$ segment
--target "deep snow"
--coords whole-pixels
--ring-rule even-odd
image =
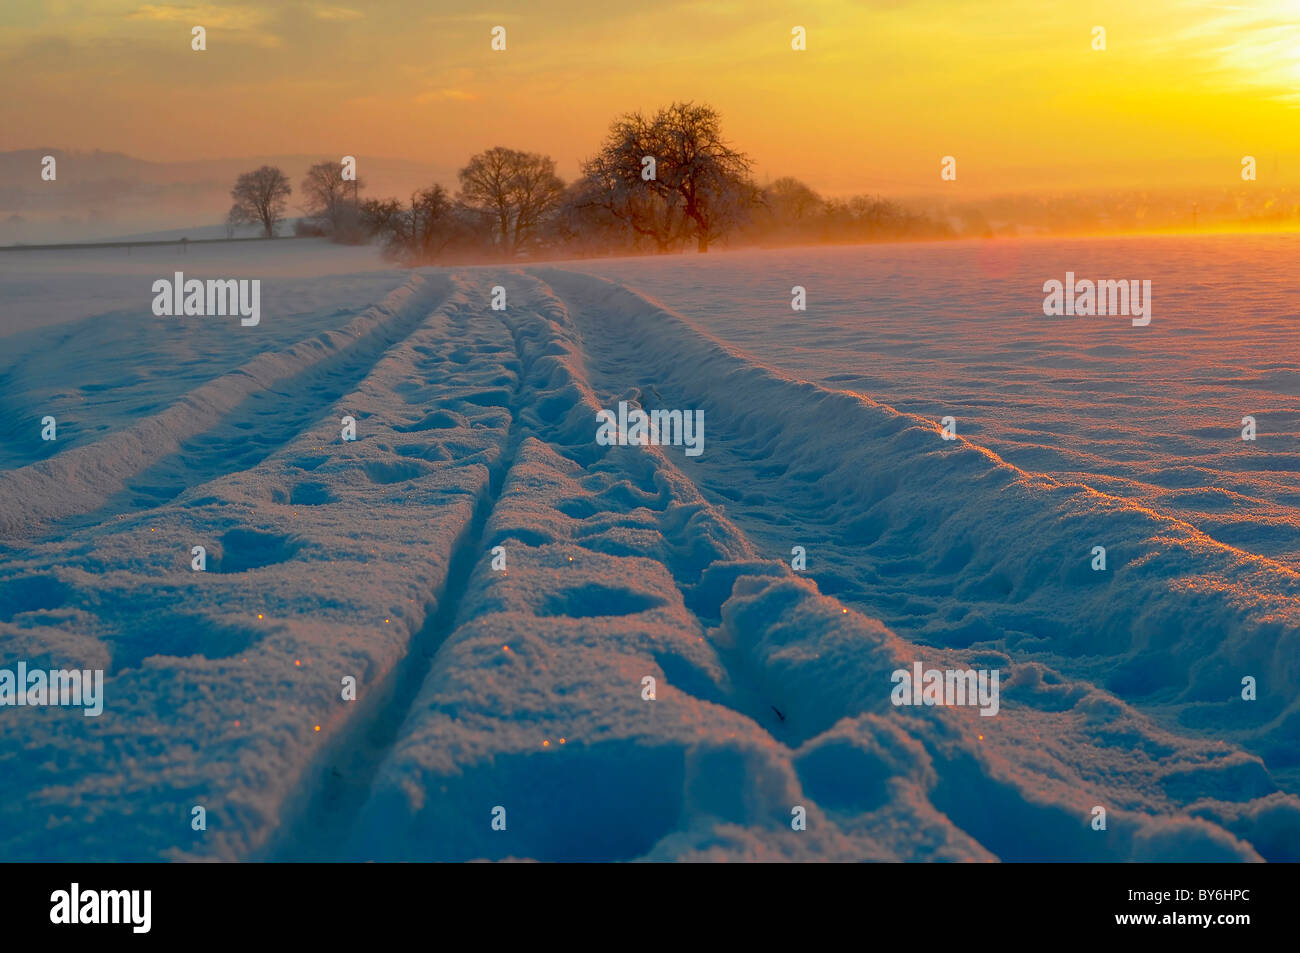
[[[0,855],[13,859],[1146,859],[1298,859],[1300,851],[1296,486],[1296,303],[1286,283],[1293,238],[807,250],[529,267],[275,276],[267,281],[260,327],[220,318],[156,319],[149,312],[149,282],[172,268],[159,254],[105,311],[10,325],[0,395],[0,663],[106,669],[105,713],[95,720],[70,709],[0,708]],[[1156,279],[1154,322],[1042,318],[1039,286],[1066,271]],[[918,661],[929,667],[1000,669],[1001,711],[890,705],[890,673]],[[598,446],[595,413],[618,405],[704,410],[706,448]],[[2,300],[31,278],[0,260]],[[1237,420],[1257,414],[1261,441],[1243,448]],[[38,419],[59,417],[59,441],[41,445]],[[809,312],[789,311],[792,284],[809,288]],[[955,414],[961,440],[942,441],[937,420]],[[208,547],[208,572],[190,571],[191,545]],[[1108,571],[1088,568],[1095,544],[1107,546]],[[807,572],[790,570],[791,547],[807,548]],[[1240,699],[1242,676],[1258,679],[1258,701]],[[342,416],[356,417],[358,440],[340,441]],[[192,806],[207,807],[208,830],[191,830]],[[807,809],[807,831],[790,830],[792,807]],[[358,679],[357,701],[339,697],[345,675]],[[504,312],[487,305],[496,284],[509,294]],[[1107,808],[1107,831],[1090,828],[1094,806]],[[642,700],[643,677],[657,679],[656,699]]]

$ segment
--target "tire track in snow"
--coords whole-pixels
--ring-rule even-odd
[[[735,799],[728,810],[749,810],[747,789],[790,783],[789,752],[781,719],[707,641],[709,619],[686,604],[706,605],[714,596],[693,590],[686,578],[723,560],[752,557],[752,550],[664,460],[658,447],[624,456],[594,444],[595,399],[578,364],[583,348],[565,303],[532,278],[524,308],[503,313],[523,360],[523,391],[512,436],[511,466],[493,508],[455,628],[445,639],[442,664],[432,670],[364,809],[347,855],[350,859],[463,859],[506,852],[558,860],[624,860],[641,855],[672,830],[674,810],[706,815],[713,809],[689,802]],[[462,803],[480,797],[480,785],[530,818],[531,845],[475,844],[462,810],[487,809]],[[608,521],[641,534],[642,543],[603,544],[611,535],[575,536],[563,544],[542,526],[571,523],[563,500],[565,483],[584,488],[580,521],[594,530]],[[578,821],[557,804],[545,807],[557,788],[590,776],[590,797],[611,804],[616,815]],[[640,672],[659,672],[664,700],[648,707],[635,697]],[[503,543],[515,568],[506,574],[486,570],[483,549]],[[587,653],[573,642],[593,627],[604,632],[601,649]],[[570,741],[563,755],[547,755],[541,732]],[[456,700],[459,691],[482,677],[492,683],[474,690],[471,704]],[[640,805],[640,821],[617,816],[618,804]],[[546,681],[566,671],[584,690]],[[434,740],[450,716],[457,740]],[[649,573],[640,586],[619,583],[626,573]],[[671,780],[680,769],[700,779],[684,787]],[[423,767],[431,756],[452,775]],[[486,639],[490,656],[471,662]],[[638,506],[641,493],[658,497]],[[571,827],[592,824],[585,836]],[[746,780],[735,787],[739,764]],[[548,730],[534,719],[556,721]],[[477,725],[485,715],[493,728]]]
[[[243,366],[199,386],[166,409],[126,429],[27,466],[0,474],[0,538],[45,536],[103,522],[109,518],[162,505],[186,489],[220,475],[252,467],[313,422],[323,394],[338,397],[362,379],[388,349],[414,332],[436,304],[435,296],[447,293],[441,281],[414,276],[377,306],[372,306],[343,328],[310,336],[282,351],[264,353]],[[287,417],[274,398],[291,401]],[[275,431],[265,438],[255,432],[259,425]]]
[[[8,779],[9,810],[0,810],[0,845],[25,850],[7,823],[45,800],[57,804],[58,791],[94,788],[104,771],[120,770],[121,805],[96,802],[84,828],[70,826],[63,844],[74,847],[83,836],[97,859],[157,859],[160,848],[231,860],[262,853],[282,811],[292,817],[300,781],[354,717],[367,714],[386,689],[401,684],[393,669],[434,607],[448,567],[439,539],[463,538],[474,520],[472,503],[494,458],[492,408],[476,403],[499,382],[457,352],[444,359],[441,339],[451,336],[474,348],[483,340],[466,308],[450,298],[384,351],[347,402],[356,406],[360,432],[356,442],[341,443],[331,413],[252,468],[205,484],[205,497],[159,507],[138,520],[112,521],[34,551],[24,570],[52,580],[50,560],[60,561],[61,600],[92,618],[75,625],[73,646],[103,651],[104,626],[117,617],[134,629],[150,629],[128,670],[109,677],[105,690],[119,701],[94,728],[125,735],[120,744],[137,752],[130,768],[95,762],[98,749],[67,738],[58,773]],[[174,564],[178,541],[207,540],[233,525],[255,537],[277,535],[293,542],[283,557],[251,568],[195,574]],[[174,832],[137,813],[142,784],[152,799],[178,795],[168,784],[203,793],[215,829],[192,846],[177,847]],[[417,375],[426,372],[469,400],[455,427],[424,414]],[[388,501],[388,493],[423,498],[432,510],[418,525],[435,536],[432,546],[420,539],[402,499]],[[181,723],[158,722],[150,700],[183,695],[187,706]],[[355,673],[363,688],[355,708],[340,703],[337,673]],[[290,491],[307,470],[325,492],[309,503],[294,501]],[[108,828],[133,831],[132,843],[114,853],[97,832]],[[13,649],[15,626],[0,627],[0,648]],[[231,634],[248,634],[248,644],[224,650],[221,642]],[[171,739],[172,751],[148,743],[154,733]],[[249,755],[256,750],[279,769],[271,772]],[[357,572],[379,574],[358,592]],[[372,541],[389,542],[389,550],[377,554]],[[509,351],[509,337],[501,332],[500,348]],[[40,732],[29,743],[52,743]]]
[[[1288,635],[1285,619],[1300,624],[1300,586],[1294,573],[1275,562],[1225,547],[1184,524],[1082,486],[1067,485],[1013,468],[988,451],[962,440],[941,443],[934,422],[903,414],[865,398],[782,377],[695,328],[689,321],[634,293],[588,276],[585,292],[611,310],[604,333],[646,354],[641,376],[656,375],[731,434],[695,463],[701,488],[763,545],[785,555],[793,543],[812,541],[810,574],[822,592],[857,604],[918,644],[958,648],[993,642],[1104,685],[1127,698],[1158,704],[1184,685],[1162,653],[1171,650],[1187,602],[1199,598],[1210,613],[1202,628],[1253,634],[1239,641],[1199,643],[1205,654],[1238,648],[1249,653],[1233,664],[1247,671],[1270,669],[1275,639]],[[1089,570],[1090,546],[1105,541],[1113,567],[1103,574]],[[658,323],[618,315],[631,302],[662,317]],[[1203,654],[1181,651],[1190,679]],[[1233,591],[1233,581],[1245,577],[1256,587],[1253,593]],[[677,352],[663,346],[667,334],[681,345]]]
[[[264,859],[280,862],[327,861],[336,860],[373,785],[376,774],[394,745],[439,650],[455,626],[455,620],[472,570],[479,557],[484,528],[500,488],[501,466],[492,470],[489,486],[477,499],[472,521],[452,546],[446,576],[433,601],[425,607],[426,619],[413,638],[405,655],[383,683],[369,691],[345,728],[308,772],[307,793],[293,798],[305,800],[305,806],[292,810],[265,853]]]
[[[567,582],[560,574],[543,572],[526,560],[557,548],[546,540],[546,514],[530,528],[514,518],[531,499],[542,500],[537,461],[568,461],[575,469],[571,512],[583,516],[591,532],[573,536],[567,545],[588,565],[611,571],[602,581],[610,598],[626,599],[633,587],[615,585],[621,567],[647,572],[645,558],[622,561],[622,554],[639,548],[641,528],[665,538],[660,561],[689,615],[661,614],[695,638],[709,632],[729,591],[729,568],[695,580],[725,556],[751,556],[753,551],[734,528],[715,538],[723,510],[702,500],[670,456],[655,448],[599,451],[594,444],[593,408],[603,405],[587,387],[573,359],[608,375],[608,359],[622,356],[630,362],[613,370],[612,394],[639,361],[636,350],[623,352],[592,333],[574,353],[558,346],[554,333],[570,309],[556,296],[557,309],[542,296],[514,297],[506,315],[491,315],[482,304],[461,307],[451,316],[451,331],[436,349],[452,360],[416,366],[431,373],[424,388],[389,371],[375,384],[389,394],[406,395],[412,414],[439,408],[419,422],[386,428],[411,442],[395,446],[381,422],[361,444],[345,448],[325,469],[336,475],[388,465],[394,454],[412,460],[436,458],[403,453],[417,450],[421,429],[443,411],[495,405],[509,417],[497,455],[456,451],[438,461],[451,466],[479,457],[488,474],[474,492],[472,513],[447,545],[451,557],[434,571],[421,570],[419,592],[429,594],[423,614],[412,614],[414,628],[384,678],[368,685],[355,708],[337,708],[337,680],[333,685],[336,714],[303,774],[301,790],[284,800],[279,832],[264,853],[275,859],[330,859],[344,842],[368,831],[358,825],[359,814],[379,823],[394,843],[403,839],[402,817],[387,810],[390,800],[367,800],[377,790],[390,794],[394,756],[422,739],[413,736],[435,704],[441,705],[451,676],[466,673],[465,642],[479,636],[495,637],[497,656],[467,671],[477,676],[501,659],[501,640],[524,640],[517,654],[558,667],[589,653],[580,645],[538,646],[562,628],[578,628],[588,607],[575,602],[569,588],[592,577],[590,571]],[[632,737],[609,738],[620,730],[619,711],[594,689],[589,700],[574,691],[541,699],[545,710],[584,709],[590,715],[583,732],[572,734],[565,760],[545,761],[541,750],[511,750],[502,736],[546,726],[520,725],[502,714],[491,742],[498,755],[485,772],[477,761],[473,729],[426,754],[448,759],[482,785],[475,797],[487,796],[495,785],[513,793],[512,807],[524,791],[577,781],[595,816],[580,819],[596,828],[574,826],[561,814],[553,819],[556,834],[525,855],[563,859],[579,840],[610,859],[628,859],[646,854],[662,835],[683,834],[673,810],[692,824],[723,802],[723,813],[742,810],[727,799],[739,788],[751,793],[777,787],[776,798],[816,806],[818,799],[779,787],[793,770],[792,750],[855,709],[830,670],[826,685],[783,687],[770,671],[745,668],[748,655],[738,650],[720,677],[731,680],[730,690],[718,691],[687,665],[703,655],[656,655],[636,630],[655,612],[625,614],[607,635],[613,652],[632,659],[633,671],[597,664],[581,671],[582,678],[615,679],[631,688],[648,658],[666,674],[665,700],[677,689],[682,697],[653,712],[662,721],[640,725]],[[524,617],[491,612],[492,602],[505,599],[499,576],[486,570],[486,546],[501,532],[524,543],[512,552],[513,585],[541,607],[536,618],[511,631]],[[797,698],[781,737],[744,712],[757,703],[742,697],[736,685],[753,685],[759,696],[787,690]],[[924,804],[904,822],[943,843],[950,856],[988,858]],[[778,845],[789,839],[788,820],[736,812],[733,823],[750,826],[763,844]],[[500,328],[502,345],[514,355],[506,361],[492,356],[475,329]],[[995,808],[1023,797],[1016,788],[992,784],[981,796]],[[515,699],[537,689],[533,670],[521,670],[506,682]],[[424,836],[435,839],[435,849],[414,857],[436,856],[445,828],[426,823],[411,841],[418,849]],[[714,743],[734,731],[745,744],[710,750],[696,735],[712,734]],[[962,774],[953,772],[936,798],[947,805],[962,786]],[[422,790],[429,804],[464,794],[454,785],[449,796],[432,783]],[[463,725],[468,706],[454,698],[448,703],[457,727]],[[858,840],[850,857],[877,857],[881,850]],[[1058,828],[1068,827],[1068,814],[1057,804],[1050,822]],[[503,388],[491,375],[513,367],[513,384]],[[411,509],[387,510],[385,519],[410,521]],[[458,826],[478,825],[472,814],[452,811]],[[956,823],[988,835],[969,812]],[[816,669],[812,652],[799,645],[798,660]],[[570,322],[599,328],[600,312]],[[395,492],[412,494],[423,480],[414,477]],[[398,537],[401,533],[391,524],[378,524],[371,530]],[[816,857],[819,842],[810,838],[798,847]],[[404,566],[389,562],[383,577],[400,576]],[[816,632],[799,620],[794,627],[815,642]],[[374,400],[373,388],[357,398],[363,405]],[[467,383],[456,370],[478,370]],[[838,619],[839,608],[822,604],[821,609]],[[765,624],[772,616],[765,611],[750,614]],[[462,429],[478,428],[482,420],[462,421]],[[487,299],[478,284],[472,293],[479,303]],[[612,807],[601,808],[601,794],[608,794]],[[741,763],[736,770],[723,763],[729,757]],[[694,548],[711,540],[720,541],[717,547]],[[675,671],[668,663],[675,657],[684,668]],[[934,759],[945,767],[962,759]],[[404,856],[389,845],[385,857]],[[822,708],[810,716],[796,707]],[[313,609],[299,608],[309,624]],[[470,856],[488,855],[472,844]],[[827,849],[823,856],[848,859]],[[561,510],[548,518],[558,525]],[[685,723],[670,723],[678,712]],[[675,774],[686,764],[685,779]],[[663,845],[661,853],[681,849]]]
[[[832,527],[845,516],[828,500],[806,500],[793,512],[786,497],[790,489],[804,490],[804,486],[781,483],[779,478],[809,456],[788,445],[780,449],[790,455],[784,463],[779,455],[773,459],[763,425],[751,418],[762,416],[764,394],[749,394],[745,387],[751,383],[742,374],[761,379],[769,390],[778,384],[797,399],[805,395],[818,399],[817,389],[803,383],[780,380],[761,367],[747,367],[740,373],[731,366],[732,356],[722,359],[715,348],[702,365],[691,360],[698,345],[690,339],[690,329],[679,327],[670,315],[664,314],[662,321],[654,321],[645,314],[659,315],[659,307],[623,289],[614,290],[597,279],[562,274],[561,286],[567,290],[580,290],[579,298],[591,313],[584,319],[584,307],[570,307],[581,325],[595,333],[588,335],[587,358],[594,384],[605,378],[612,401],[619,399],[617,392],[621,387],[625,394],[631,382],[654,386],[655,407],[717,407],[717,394],[736,395],[743,407],[746,395],[756,398],[748,418],[739,420],[713,413],[710,418],[714,423],[714,459],[691,462],[668,456],[669,465],[683,472],[693,470],[702,487],[711,486],[711,498],[725,500],[728,508],[737,508],[748,527],[762,530],[762,536],[771,537],[783,520],[754,522],[754,514],[760,511],[769,516],[786,511],[784,545],[774,551],[784,553],[792,543],[819,540],[819,532],[798,529],[801,522],[818,520],[806,515],[815,512],[828,513],[822,520]],[[985,838],[997,828],[960,807],[963,801],[954,795],[954,778],[946,777],[937,795]],[[1028,796],[1014,786],[986,779],[984,786],[995,810],[1005,808],[1008,816],[1015,815],[1014,804]],[[1251,790],[1262,793],[1272,790],[1259,763],[1252,764],[1238,753],[1232,769],[1251,781]],[[793,738],[792,747],[810,740],[830,726],[835,716],[828,712]],[[1058,825],[1055,808],[1039,816],[1051,828],[1051,840],[1068,839],[1069,821]],[[934,747],[931,752],[936,764],[979,763],[964,755],[953,761],[951,753]],[[1012,849],[1003,837],[990,842],[999,853],[1026,856],[1024,844]],[[770,674],[758,671],[740,679],[771,689],[775,687]],[[915,646],[910,651],[913,658],[946,656],[945,649]],[[618,295],[644,303],[642,310],[622,314],[623,301],[612,300]],[[858,471],[868,489],[882,481],[869,468]],[[830,473],[847,461],[832,457],[816,463]],[[1219,784],[1212,770],[1201,775],[1209,791]],[[832,559],[842,565],[855,563],[846,555],[832,549]],[[744,673],[744,653],[738,654],[729,668]],[[790,699],[793,710],[815,698],[806,694],[800,699]],[[812,429],[812,446],[833,442],[817,437],[818,429]],[[834,437],[837,425],[830,420],[825,422],[825,431]],[[1260,847],[1285,856],[1285,849],[1276,845]],[[1187,737],[1183,743],[1191,747],[1204,743]],[[1141,738],[1152,730],[1144,724],[1136,735]],[[821,585],[824,572],[809,575]],[[1069,687],[1077,695],[1087,684]],[[1087,852],[1090,848],[1081,844],[1071,849]],[[779,426],[782,420],[767,421],[769,427]],[[833,598],[840,590],[826,586]],[[1195,772],[1199,768],[1187,766],[1179,770]],[[853,710],[845,708],[840,715],[853,715]],[[826,406],[826,413],[831,416],[836,408]],[[906,464],[907,456],[901,456],[899,464]],[[594,311],[590,310],[593,299],[598,303]],[[707,388],[710,393],[701,395],[701,387]],[[1030,847],[1028,855],[1039,853]]]
[[[609,399],[600,407],[616,407],[619,401],[631,397],[630,406],[648,411],[660,406],[657,400],[647,403],[643,387],[660,397],[653,382],[630,389],[629,381],[642,379],[635,357],[601,340],[598,326],[580,317],[581,312],[544,280],[530,275],[562,311],[565,319],[579,331],[588,383]],[[782,711],[762,691],[747,670],[743,657],[734,646],[713,644],[728,676],[728,692],[708,692],[702,700],[728,708],[752,722],[755,727],[788,748],[798,747],[802,740],[795,736]],[[702,519],[725,528],[733,549],[730,559],[750,565],[737,567],[736,575],[757,571],[764,575],[769,568],[758,565],[764,561],[749,539],[706,499],[684,467],[660,447],[638,448],[654,459],[654,467],[680,475],[677,492],[686,494],[680,503],[700,505]],[[665,564],[686,608],[706,637],[719,624],[721,604],[731,591],[726,572],[722,581],[701,579],[701,567],[680,554]],[[691,541],[685,525],[660,518],[656,523],[675,554],[688,553]],[[668,401],[663,407],[682,409],[686,406]],[[546,440],[546,433],[538,433],[539,439]]]
[[[473,570],[483,555],[482,544],[487,524],[499,498],[520,440],[519,405],[529,366],[516,338],[511,336],[520,369],[505,408],[510,418],[499,460],[488,468],[488,479],[475,502],[473,518],[451,547],[445,577],[436,587],[436,596],[425,609],[426,619],[412,640],[409,649],[384,683],[371,690],[345,728],[307,773],[302,791],[292,799],[298,803],[263,853],[265,859],[283,862],[338,860],[383,763],[398,741],[430,669],[449,635],[454,631]],[[486,317],[475,308],[461,308],[457,331],[464,337],[474,325],[482,325]],[[467,342],[454,340],[447,343],[460,345],[453,353],[464,351]],[[475,292],[486,301],[485,288],[479,287]],[[451,394],[434,403],[445,406]]]
[[[631,396],[630,406],[649,408],[639,387],[629,394],[626,382],[636,377],[634,357],[599,344],[598,327],[578,320],[578,312],[555,289],[537,276],[529,274],[554,315],[577,331],[586,374],[584,382],[610,398],[597,406],[617,406],[618,401]],[[719,621],[720,604],[729,592],[729,586],[699,577],[710,568],[693,562],[690,555],[692,540],[685,522],[667,519],[662,511],[654,517],[654,524],[669,546],[669,559],[664,563],[690,617],[706,638]],[[786,747],[797,747],[782,714],[751,680],[735,648],[713,645],[728,677],[727,691],[704,691],[699,700],[726,708],[750,721],[756,729]],[[699,520],[723,528],[730,559],[746,565],[738,573],[763,571],[760,557],[747,538],[705,499],[687,473],[661,447],[643,447],[635,452],[646,454],[652,470],[677,474],[681,479],[673,487],[673,502],[698,509]],[[553,443],[560,435],[556,426],[534,425],[531,435],[546,443]],[[614,460],[615,449],[600,459],[607,466]],[[592,416],[590,438],[594,444],[595,422]],[[610,378],[619,378],[625,383],[621,390]],[[683,686],[674,685],[679,691],[695,694]]]

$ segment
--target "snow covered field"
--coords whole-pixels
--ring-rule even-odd
[[[0,668],[104,669],[103,715],[68,707],[0,707],[0,855],[7,859],[1074,860],[1300,860],[1300,440],[1300,305],[1294,285],[1295,237],[895,245],[396,273],[359,250],[253,245],[133,252],[130,266],[93,252],[0,255]],[[153,317],[150,283],[183,268],[188,276],[263,278],[262,319]],[[1147,328],[1118,317],[1043,317],[1041,284],[1070,270],[1086,278],[1151,278],[1154,308]],[[704,449],[598,444],[596,413],[620,406],[704,411]],[[925,668],[1000,672],[999,707],[893,705],[891,672]],[[808,311],[791,311],[791,286],[807,288]],[[1242,441],[1240,419],[1256,416],[1259,439]],[[59,421],[56,441],[39,439],[44,415]],[[959,440],[940,439],[942,417],[955,417]],[[206,547],[207,571],[191,570],[193,546]],[[342,417],[356,419],[356,441],[340,439]]]

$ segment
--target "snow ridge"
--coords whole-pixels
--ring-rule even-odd
[[[323,388],[300,344],[268,359],[249,380],[277,381],[290,421],[259,413],[257,388],[182,402],[202,419],[167,418],[172,442],[224,433],[217,403],[265,444],[175,470],[156,493],[132,477],[153,465],[142,446],[113,459],[101,441],[8,474],[43,500],[41,538],[0,565],[0,659],[108,669],[102,718],[50,709],[0,720],[0,850],[13,859],[736,860],[1300,859],[1300,800],[1295,795],[1295,576],[1282,566],[1218,544],[1189,526],[1091,490],[1018,471],[972,443],[942,441],[934,424],[860,397],[785,378],[703,333],[682,316],[606,281],[551,268],[438,273],[415,279],[371,315],[376,344]],[[890,705],[890,673],[918,661],[939,668],[999,668],[1001,711]],[[597,445],[595,411],[617,404],[704,409],[707,450]],[[1258,675],[1260,698],[1249,722],[1233,704],[1239,672]],[[1113,570],[1093,575],[1086,556],[1095,541],[1108,546]],[[209,546],[209,572],[189,570],[192,544]],[[808,573],[789,568],[791,546],[808,547]],[[492,285],[507,287],[509,308],[489,310]],[[357,441],[340,441],[338,420],[356,418]],[[193,805],[206,806],[208,830],[189,829]],[[357,679],[357,701],[340,697],[343,676]],[[1107,809],[1108,830],[1090,828],[1095,806]],[[807,830],[790,828],[795,808],[807,813]]]

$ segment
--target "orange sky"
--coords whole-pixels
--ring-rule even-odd
[[[547,152],[571,178],[614,114],[683,98],[710,102],[721,110],[730,139],[756,160],[759,179],[792,173],[826,193],[939,191],[940,156],[956,155],[962,195],[1008,190],[1239,184],[1242,155],[1256,155],[1260,184],[1300,186],[1300,0],[1124,0],[1059,4],[1031,0],[903,0],[767,3],[760,0],[478,3],[401,0],[179,4],[107,0],[4,0],[0,7],[0,148],[98,148],[156,160],[279,154],[368,155],[428,160],[454,169],[472,152],[496,144]],[[198,23],[208,29],[206,52],[190,50],[190,29]],[[791,51],[791,27],[807,28],[807,52]],[[491,51],[489,31],[506,26],[507,51]],[[1106,51],[1091,49],[1093,26],[1106,28]]]

